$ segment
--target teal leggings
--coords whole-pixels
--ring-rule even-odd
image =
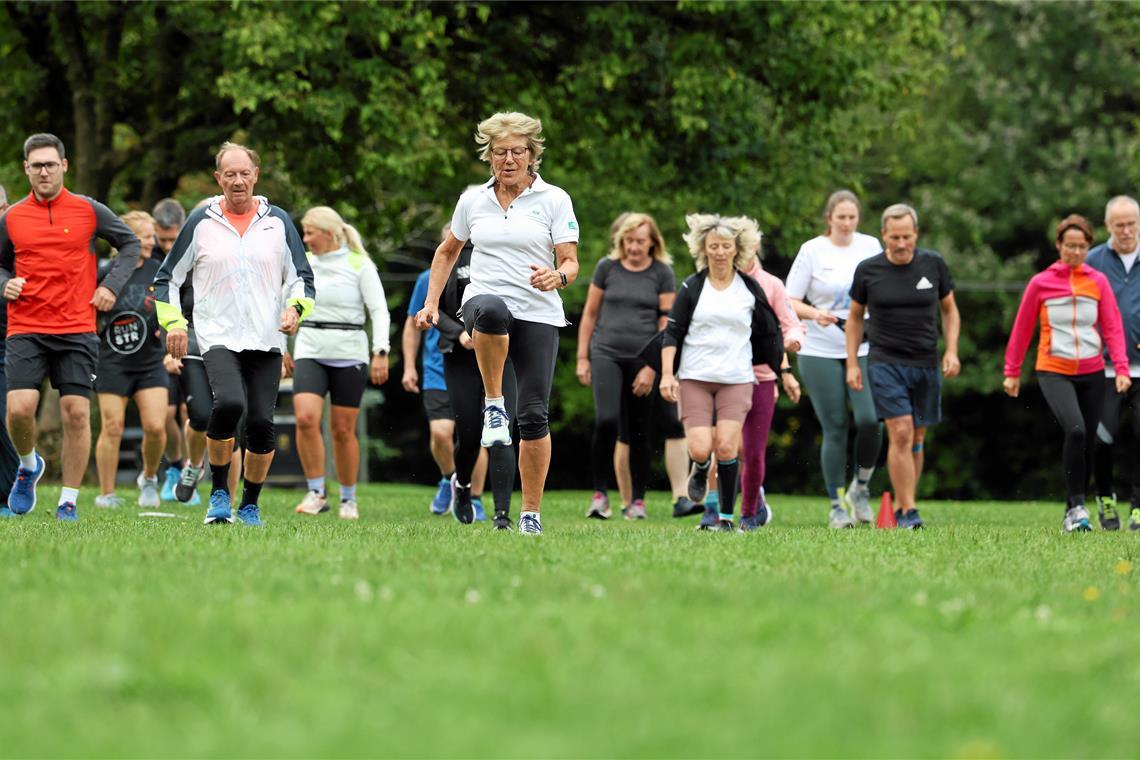
[[[821,465],[824,481],[829,497],[835,498],[838,490],[846,484],[848,423],[848,401],[852,409],[856,429],[855,446],[855,462],[858,467],[872,468],[876,465],[881,444],[882,430],[875,411],[867,377],[867,358],[858,359],[864,378],[864,390],[855,392],[846,385],[846,360],[799,355],[798,366],[803,383],[822,428]]]

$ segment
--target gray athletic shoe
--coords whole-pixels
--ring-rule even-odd
[[[1079,532],[1091,532],[1091,527],[1089,514],[1083,505],[1078,505],[1070,508],[1066,511],[1062,525],[1062,529],[1064,533]]]
[[[854,478],[844,496],[844,501],[857,522],[869,524],[874,522],[874,516],[870,504],[870,494],[869,487],[865,485],[859,485],[857,479]]]
[[[145,474],[140,472],[136,482],[139,489],[138,506],[151,509],[159,507],[161,502],[157,477],[148,479]]]
[[[836,506],[830,511],[829,518],[829,527],[835,529],[854,528],[855,522],[847,510],[840,506]]]

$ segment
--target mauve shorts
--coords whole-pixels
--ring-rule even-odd
[[[679,405],[681,420],[686,429],[696,427],[712,427],[715,421],[728,420],[743,423],[752,405],[753,383],[727,384],[695,380],[681,379],[680,384],[680,394]]]

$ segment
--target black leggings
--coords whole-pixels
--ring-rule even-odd
[[[474,351],[456,347],[452,352],[443,354],[445,376],[448,396],[455,421],[455,439],[454,456],[456,479],[461,484],[469,484],[479,452],[483,420],[484,390]],[[511,495],[516,477],[515,448],[506,446],[493,446],[488,451],[491,482],[496,512],[509,513]],[[512,363],[509,358],[504,368],[503,387],[506,410],[512,419],[512,438],[517,430],[515,415],[518,391]]]
[[[177,377],[182,396],[187,406],[189,426],[193,430],[204,433],[207,429],[213,405],[213,396],[204,362],[200,357],[183,357],[181,373]]]
[[[1068,497],[1068,506],[1084,503],[1088,480],[1088,474],[1092,469],[1094,446],[1094,431],[1101,413],[1104,387],[1103,372],[1098,372],[1074,376],[1069,376],[1046,372],[1038,372],[1038,382],[1048,404],[1064,433],[1062,461],[1065,474]]]
[[[1098,494],[1102,496],[1111,496],[1115,493],[1113,473],[1113,452],[1119,430],[1125,399],[1131,408],[1132,443],[1129,447],[1130,504],[1135,505],[1140,504],[1140,382],[1134,382],[1126,393],[1120,394],[1115,391],[1115,378],[1105,377],[1102,411],[1097,429],[1096,462],[1096,478]]]
[[[248,451],[257,454],[266,454],[275,451],[275,432],[273,418],[280,381],[282,354],[278,352],[249,350],[238,352],[216,346],[205,353],[203,359],[213,394],[213,405],[207,429],[207,437],[217,440],[234,439],[243,411],[247,412],[245,426],[245,443]]]
[[[477,331],[491,335],[505,335],[509,337],[509,359],[513,362],[518,389],[517,419],[520,439],[525,440],[540,440],[548,435],[549,400],[552,384],[558,345],[558,329],[551,325],[514,319],[502,298],[492,295],[477,295],[463,305],[464,328],[472,335]]]
[[[595,403],[596,421],[593,437],[593,482],[595,491],[607,492],[613,465],[614,446],[619,436],[619,427],[628,433],[630,447],[630,469],[633,499],[644,499],[647,487],[650,466],[654,403],[653,395],[635,396],[632,391],[633,379],[645,364],[638,360],[618,360],[594,354],[591,358],[591,381]]]

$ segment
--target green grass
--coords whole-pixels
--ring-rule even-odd
[[[56,488],[41,488],[41,507],[28,518],[0,522],[2,646],[0,650],[0,756],[185,757],[449,756],[538,757],[666,756],[1137,757],[1136,723],[1140,698],[1140,533],[1060,535],[1060,505],[1024,503],[931,503],[923,506],[929,528],[922,532],[826,529],[820,500],[773,497],[775,524],[749,536],[697,533],[693,521],[668,519],[664,495],[654,494],[644,524],[586,522],[584,491],[549,494],[542,538],[505,535],[427,515],[427,487],[362,487],[360,523],[292,515],[296,492],[266,492],[267,528],[202,526],[202,509],[178,509],[186,520],[137,518],[137,509],[96,512],[85,489],[76,526],[51,520]]]

